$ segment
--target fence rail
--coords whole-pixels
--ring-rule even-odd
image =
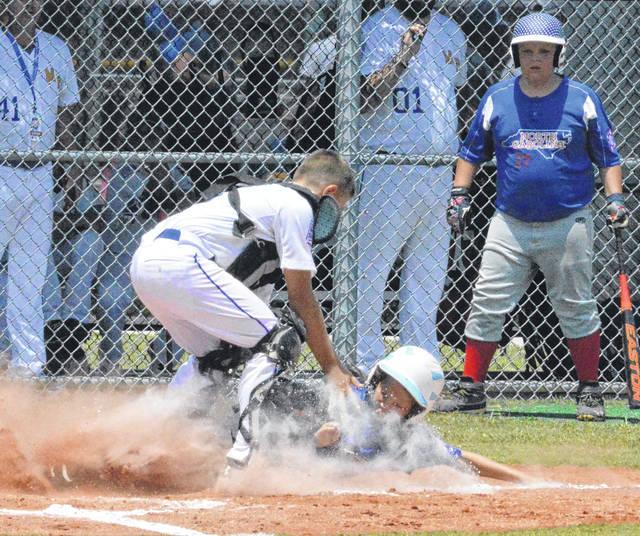
[[[34,150],[13,135],[31,121],[31,95],[18,69],[16,81],[0,80],[0,164],[3,171],[53,163],[54,210],[40,184],[16,206],[31,206],[32,218],[15,223],[19,210],[1,217],[0,224],[16,226],[0,245],[6,251],[0,272],[0,351],[9,351],[15,365],[29,365],[45,358],[41,345],[46,344],[48,364],[82,357],[84,365],[71,370],[54,366],[40,381],[84,383],[134,381],[132,368],[146,381],[167,381],[160,365],[176,364],[182,356],[136,299],[128,277],[129,262],[142,235],[162,217],[218,192],[234,176],[251,175],[266,180],[282,180],[316,147],[331,147],[340,151],[359,172],[359,194],[345,212],[338,240],[315,250],[318,273],[313,281],[340,357],[361,367],[394,345],[410,342],[438,351],[450,380],[462,369],[465,321],[495,196],[495,162],[486,163],[478,173],[472,204],[475,239],[462,243],[449,238],[443,216],[458,145],[485,90],[492,83],[516,74],[508,50],[513,23],[526,13],[541,9],[561,19],[567,39],[565,74],[594,88],[610,116],[621,155],[632,222],[626,236],[631,289],[637,305],[640,285],[639,185],[640,175],[640,65],[635,54],[640,44],[640,7],[637,2],[593,0],[436,0],[430,19],[429,47],[420,58],[429,81],[422,86],[403,78],[380,107],[371,112],[361,97],[363,78],[399,46],[399,34],[370,41],[376,20],[394,16],[392,0],[229,0],[213,1],[64,0],[44,3],[37,25],[69,46],[70,60],[61,47],[43,52],[37,98],[54,95],[61,105],[74,91],[73,79],[77,77],[79,101],[56,143],[42,143]],[[556,318],[545,295],[544,278],[538,275],[505,325],[501,349],[490,375],[490,393],[502,397],[568,396],[574,386],[573,368]],[[601,375],[609,394],[620,396],[623,392],[614,249],[602,216],[603,195],[599,184],[593,203],[596,224],[593,288],[602,321]],[[44,233],[38,215],[54,211],[54,235]],[[6,8],[0,17],[5,28],[24,15]],[[135,325],[143,333],[150,326],[159,336],[141,335],[138,346],[131,342]],[[311,357],[300,360],[300,373],[316,367]],[[40,297],[26,282],[45,280]],[[5,61],[19,69],[7,40]],[[286,289],[279,283],[273,299],[286,299]],[[32,265],[14,252],[21,248],[28,251]],[[35,329],[27,344],[23,326]],[[94,208],[105,218],[90,220]]]

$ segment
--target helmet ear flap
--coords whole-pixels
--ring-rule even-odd
[[[511,45],[511,53],[513,61],[514,66],[515,68],[519,68],[520,66],[519,49],[517,44],[513,44],[515,45]]]
[[[387,374],[383,371],[377,366],[375,366],[367,378],[365,382],[370,389],[374,390],[377,386],[384,378]]]
[[[559,68],[560,66],[560,62],[563,50],[563,46],[559,44],[556,48],[556,51],[554,55],[553,64],[554,68]]]

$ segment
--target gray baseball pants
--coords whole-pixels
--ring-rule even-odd
[[[471,310],[465,330],[466,337],[481,341],[493,342],[500,340],[505,317],[516,305],[531,282],[538,268],[544,273],[550,300],[566,338],[582,338],[595,332],[601,327],[596,302],[592,294],[593,219],[590,207],[585,207],[562,219],[548,222],[524,222],[499,211],[492,217],[483,253],[479,276],[474,289]]]

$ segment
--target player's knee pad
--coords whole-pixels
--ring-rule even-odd
[[[197,361],[198,371],[202,374],[208,374],[212,371],[217,370],[225,372],[236,368],[247,361],[253,356],[253,349],[243,348],[226,342],[222,342],[219,348],[210,352],[203,356],[197,356]]]
[[[255,351],[264,352],[270,360],[282,367],[285,367],[292,364],[300,355],[302,343],[306,337],[306,331],[303,322],[297,314],[290,310],[286,310],[281,313],[278,322],[254,348]]]

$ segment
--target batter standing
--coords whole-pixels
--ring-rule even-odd
[[[591,291],[593,242],[593,219],[589,205],[594,195],[594,175],[591,164],[598,166],[607,197],[608,225],[623,228],[629,221],[623,202],[621,165],[610,122],[599,97],[591,88],[554,72],[565,44],[561,23],[549,14],[537,13],[522,18],[516,24],[511,45],[515,67],[522,67],[522,75],[494,85],[485,93],[460,153],[446,219],[454,230],[462,233],[469,217],[469,187],[478,164],[496,156],[498,169],[496,211],[490,225],[465,333],[467,342],[463,376],[450,400],[442,400],[437,407],[443,411],[477,411],[486,408],[484,382],[493,355],[498,346],[506,313],[512,310],[527,288],[538,268],[544,273],[550,298],[568,344],[579,382],[577,416],[578,420],[605,420],[604,402],[598,382],[598,364],[600,352],[600,324],[596,304]]]
[[[243,422],[251,400],[270,378],[297,359],[300,351],[300,326],[297,321],[278,321],[268,304],[273,286],[283,270],[291,307],[305,326],[307,344],[333,384],[346,393],[351,378],[342,372],[325,327],[321,310],[312,292],[311,280],[316,270],[311,251],[312,240],[324,241],[335,233],[341,209],[354,193],[354,172],[336,152],[318,151],[307,158],[295,172],[293,184],[265,184],[234,189],[168,218],[144,235],[131,263],[131,276],[134,289],[147,308],[166,328],[177,344],[196,357],[201,372],[207,369],[228,370],[246,362],[239,387],[241,422],[234,449],[227,455],[230,462],[246,464],[251,453],[250,423]],[[193,359],[184,366],[190,368]]]
[[[0,251],[8,250],[8,287],[7,322],[12,344],[12,373],[21,376],[40,373],[45,361],[45,349],[43,339],[43,311],[41,294],[45,279],[53,216],[53,187],[52,164],[0,159]],[[79,93],[70,51],[64,42],[50,34],[37,30],[37,22],[41,9],[40,0],[9,0],[6,5],[10,20],[8,27],[2,29],[0,36],[0,150],[45,151],[50,150],[56,140],[56,123],[60,117],[60,108],[80,101]]]
[[[443,217],[451,181],[450,167],[370,165],[363,170],[358,220],[360,227],[358,242],[358,332],[357,355],[362,368],[367,371],[386,353],[382,338],[381,321],[385,284],[395,260],[401,253],[404,261],[401,277],[399,315],[399,335],[401,343],[422,347],[434,355],[439,356],[436,334],[436,313],[444,285],[450,232]],[[421,0],[396,0],[393,4],[372,15],[361,25],[364,41],[361,72],[366,79],[363,89],[363,112],[361,118],[361,141],[364,148],[372,153],[421,154],[451,154],[458,150],[456,95],[455,87],[463,84],[466,78],[464,35],[456,23],[431,9],[433,2]]]

